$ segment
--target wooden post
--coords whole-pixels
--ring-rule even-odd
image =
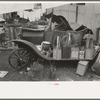
[[[8,27],[9,31],[9,40],[11,40],[11,27]],[[9,47],[13,46],[12,45],[12,43],[9,43]]]
[[[52,22],[54,9],[53,7],[52,11],[50,23],[50,28],[52,31]]]
[[[78,5],[76,5],[76,17],[75,21],[77,24],[78,18]]]

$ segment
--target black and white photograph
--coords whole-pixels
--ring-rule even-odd
[[[100,3],[83,3],[85,2],[79,3],[43,3],[36,3],[0,3],[0,81],[33,81],[31,82],[42,81],[99,81],[100,79],[100,23]]]
[[[62,1],[56,2],[50,1],[45,2],[41,1],[37,2],[27,1],[21,2],[23,1],[9,1],[1,2],[0,0],[0,99],[31,99],[35,98],[42,99],[46,98],[51,99],[67,99],[65,98],[72,99],[84,99],[88,98],[93,99],[100,98],[100,56],[100,2],[73,1],[67,2],[69,1]]]

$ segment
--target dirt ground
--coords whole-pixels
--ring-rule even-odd
[[[50,78],[50,74],[49,71],[50,67],[48,63],[49,62],[45,62],[43,72],[42,80],[37,80],[40,81],[98,81],[100,80],[99,76],[98,78],[91,69],[90,66],[84,76],[80,76],[76,74],[77,64],[76,62],[58,62],[55,64],[56,68],[55,73],[54,72],[55,77],[54,78]],[[2,78],[0,78],[0,81],[36,81],[32,79],[28,73],[28,71],[24,70],[27,68],[20,70],[16,70],[12,68],[11,67],[8,62],[8,58],[12,50],[1,50],[0,53],[0,71],[8,71],[7,75]]]

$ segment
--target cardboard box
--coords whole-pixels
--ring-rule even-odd
[[[78,64],[76,72],[76,74],[83,76],[86,72],[87,70],[89,61],[79,61]]]

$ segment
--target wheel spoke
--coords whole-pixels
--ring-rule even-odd
[[[23,49],[21,50],[22,49],[16,51],[18,55],[17,54],[18,58],[22,56],[20,55],[22,55],[24,50]]]
[[[18,50],[18,53],[21,58],[22,53],[23,55],[24,50]]]
[[[18,58],[20,57],[14,52],[13,54]]]
[[[23,59],[23,62],[26,62],[27,60],[28,59]]]
[[[21,57],[25,57],[28,53],[26,50]]]
[[[13,66],[15,67],[19,66],[18,65],[17,61]]]
[[[18,58],[19,58],[21,54],[20,55],[20,50],[15,51],[17,52],[18,56]]]
[[[26,49],[23,53],[22,57],[27,53]]]
[[[30,53],[29,53],[25,55],[23,56],[26,57],[30,55]]]
[[[18,63],[17,61],[12,65],[15,66],[16,65],[17,67]]]
[[[15,60],[9,60],[13,63],[17,61]]]
[[[28,58],[24,58],[23,60],[28,60]]]
[[[15,63],[16,61],[17,60],[12,60],[12,63]]]
[[[12,56],[11,59],[19,59],[17,58]]]

